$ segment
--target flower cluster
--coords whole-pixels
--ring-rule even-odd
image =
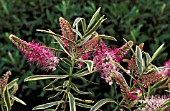
[[[167,60],[164,64],[165,67],[168,67],[164,69],[160,69],[159,72],[153,73],[146,75],[142,76],[139,80],[138,78],[138,81],[134,81],[134,85],[135,84],[138,82],[143,84],[141,85],[145,88],[146,88],[152,84],[154,84],[154,83],[159,81],[168,76],[170,76],[170,68],[169,70],[170,66],[170,59],[168,62]]]
[[[10,35],[10,39],[18,48],[18,49],[24,53],[25,57],[28,61],[32,63],[37,62],[37,65],[38,67],[42,65],[46,70],[52,70],[52,71],[56,70],[56,64],[60,62],[59,61],[58,57],[56,57],[54,53],[56,52],[50,50],[48,47],[44,46],[39,43],[36,43],[33,41],[27,43],[27,42],[20,39],[16,36],[14,35]]]
[[[96,48],[96,49],[93,54],[94,58],[93,56],[93,62],[94,60],[95,68],[93,69],[101,71],[101,78],[105,79],[105,81],[111,85],[113,84],[112,75],[110,75],[114,73],[114,72],[119,70],[119,68],[115,65],[114,65],[112,61],[119,63],[122,61],[123,57],[127,54],[128,50],[132,47],[133,43],[132,41],[127,42],[126,44],[119,48],[116,48],[112,49],[106,46],[106,45],[102,39],[100,39],[100,43]]]
[[[137,85],[137,82],[141,83],[144,88],[146,88],[152,84],[154,84],[154,83],[159,81],[163,79],[164,77],[164,76],[158,73],[152,73],[154,74],[150,74],[142,76],[139,80],[135,81],[133,81],[135,85],[136,83]]]
[[[2,94],[4,87],[7,85],[9,77],[11,74],[11,73],[12,72],[8,71],[0,78],[0,94]]]
[[[146,98],[144,101],[141,101],[146,104],[144,108],[139,108],[138,111],[156,111],[160,108],[166,107],[167,106],[162,106],[165,101],[168,100],[168,96],[166,95],[161,95],[163,96],[157,95],[153,95],[155,96],[151,96],[151,98],[147,97]],[[168,109],[167,111],[169,111]]]
[[[115,77],[116,82],[120,87],[121,92],[124,99],[126,100],[130,98],[131,98],[129,94],[130,94],[130,89],[128,85],[125,80],[125,78],[124,80],[122,76],[124,76],[118,72],[117,71],[114,75],[113,73],[114,79]]]
[[[61,39],[64,45],[64,48],[65,46],[68,50],[72,50],[70,49],[73,48],[74,44],[74,37],[73,32],[70,25],[68,21],[61,17],[60,16],[59,21],[62,33],[62,38]]]
[[[99,33],[95,32],[93,37],[87,41],[87,42],[83,44],[81,48],[78,48],[78,53],[77,51],[78,57],[79,59],[84,60],[88,60],[90,58],[90,54],[95,50],[98,44],[99,40],[98,34]],[[84,63],[82,62],[78,62],[77,64],[80,69]]]

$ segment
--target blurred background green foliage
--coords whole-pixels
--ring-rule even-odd
[[[143,42],[145,43],[144,50],[149,52],[152,55],[157,48],[163,43],[165,43],[164,50],[154,62],[158,66],[163,64],[170,56],[168,53],[170,50],[170,0],[126,0],[122,1],[118,0],[55,0],[1,0],[0,3],[0,76],[8,70],[10,70],[13,74],[10,80],[19,77],[20,79],[19,84],[20,88],[17,94],[23,100],[28,104],[28,106],[23,106],[23,107],[19,104],[14,105],[14,110],[19,111],[26,107],[28,111],[31,110],[32,107],[42,103],[47,99],[45,95],[47,95],[45,92],[41,93],[42,89],[49,81],[41,81],[25,83],[24,84],[23,79],[31,75],[36,74],[50,73],[37,68],[26,61],[23,56],[11,42],[8,38],[10,34],[14,34],[26,41],[31,41],[32,39],[48,46],[55,47],[59,47],[55,44],[50,44],[54,41],[49,35],[37,32],[36,33],[36,29],[50,29],[55,32],[60,34],[60,29],[58,21],[59,17],[61,16],[67,20],[72,24],[74,20],[78,17],[82,17],[86,18],[86,21],[89,21],[94,12],[101,6],[101,11],[100,15],[105,15],[107,19],[102,25],[98,31],[99,33],[103,33],[116,37],[118,40],[118,42],[105,41],[109,44],[107,45],[116,46],[120,46],[125,43],[122,38],[129,40],[131,40],[136,44]],[[100,80],[100,76],[97,73],[89,77],[89,79],[101,84],[97,85],[91,84],[88,89],[94,93],[88,98],[95,98],[96,101],[106,97],[116,98],[113,97],[114,87],[109,86]],[[113,105],[105,105],[105,110],[110,111],[108,110],[114,107]],[[88,85],[85,81],[82,85]],[[101,87],[105,87],[106,90],[102,90]],[[30,108],[29,104],[33,106]]]

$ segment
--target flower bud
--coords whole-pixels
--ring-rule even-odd
[[[129,93],[128,97],[129,95],[130,100],[134,101],[135,100],[139,99],[142,95],[142,90],[139,88],[137,88],[133,90]]]

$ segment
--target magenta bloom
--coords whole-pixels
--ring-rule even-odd
[[[111,71],[112,73],[115,69],[116,71],[116,66],[115,66],[111,63],[112,57],[113,56],[111,52],[111,48],[110,50],[105,44],[103,40],[101,38],[100,43],[101,46],[97,46],[96,50],[93,55],[94,56],[93,60],[95,65],[95,69],[94,67],[95,70],[100,70],[101,72],[101,77],[103,80],[104,78],[106,82],[110,84],[108,85],[112,85],[113,84],[111,75]]]
[[[133,101],[139,99],[142,95],[142,90],[138,88],[137,88],[133,90],[128,94],[128,95],[131,101],[132,100]]]
[[[80,47],[82,48],[78,48],[78,53],[77,51],[78,57],[79,59],[84,60],[88,60],[90,58],[90,54],[95,50],[97,45],[98,45],[99,38],[97,32],[96,32],[94,37],[93,37],[90,39],[85,43]],[[77,64],[80,69],[84,63],[82,62],[78,62]]]
[[[112,75],[110,75],[114,73],[114,72],[119,70],[120,69],[111,62],[113,61],[119,63],[122,61],[123,57],[127,54],[128,50],[132,47],[133,43],[132,41],[127,42],[125,45],[119,48],[112,49],[106,46],[106,45],[102,39],[100,39],[100,46],[99,44],[96,48],[96,50],[93,54],[94,58],[93,59],[95,66],[95,70],[97,70],[101,71],[101,78],[104,79],[105,79],[105,81],[111,85],[113,84],[112,79]]]
[[[12,35],[11,34],[10,39],[18,48],[18,49],[24,53],[25,57],[28,61],[32,63],[37,62],[37,65],[38,67],[41,66],[47,70],[52,70],[52,71],[56,70],[56,64],[59,63],[59,59],[54,54],[54,52],[50,51],[50,49],[48,47],[44,46],[39,43],[35,43],[34,41],[30,42],[27,43],[27,42],[20,39],[14,35]]]
[[[164,74],[165,77],[170,76],[170,60],[169,60],[165,62],[164,65],[165,67],[166,65],[167,69],[161,70],[160,73]]]

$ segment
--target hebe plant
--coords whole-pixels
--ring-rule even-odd
[[[35,110],[39,110],[43,109],[47,111],[68,110],[68,105],[71,111],[76,111],[76,106],[88,108],[92,111],[100,110],[99,108],[106,103],[110,102],[117,106],[112,110],[129,110],[133,109],[141,111],[152,110],[168,110],[170,101],[169,94],[170,90],[169,86],[170,66],[170,61],[167,61],[163,67],[158,67],[151,63],[157,56],[163,47],[162,44],[151,57],[147,52],[143,51],[144,44],[137,45],[135,51],[133,48],[133,42],[124,40],[126,43],[122,47],[118,48],[112,48],[107,46],[103,40],[103,39],[116,40],[114,37],[102,34],[98,34],[96,30],[99,28],[100,24],[106,20],[103,15],[97,21],[97,17],[100,11],[100,7],[95,13],[87,26],[86,19],[78,17],[74,22],[72,28],[68,21],[61,17],[59,19],[62,35],[59,35],[50,30],[42,30],[38,29],[37,31],[44,32],[50,34],[52,38],[56,40],[55,44],[59,44],[60,48],[56,49],[57,48],[48,47],[35,42],[36,41],[27,42],[20,39],[14,35],[10,35],[10,39],[23,53],[25,57],[29,62],[37,64],[37,67],[43,67],[47,71],[54,71],[59,69],[62,70],[62,74],[41,75],[37,75],[31,76],[26,78],[25,81],[31,81],[47,79],[55,79],[45,87],[44,86],[44,90],[51,91],[57,91],[56,95],[48,98],[57,98],[58,100],[37,106],[32,109]],[[120,88],[122,95],[122,101],[114,100],[110,98],[105,98],[99,101],[93,105],[94,100],[85,100],[77,97],[73,94],[73,90],[74,91],[79,94],[92,94],[89,92],[80,91],[76,85],[77,83],[72,80],[76,78],[82,79],[88,81],[85,76],[97,72],[101,73],[101,78],[105,80],[109,85],[113,85],[117,84]],[[124,59],[125,55],[130,51],[133,53],[130,59]],[[64,80],[63,84],[59,86],[55,86],[55,83],[60,80]],[[128,68],[124,67],[119,63],[123,61],[128,63]],[[125,75],[129,75],[130,81],[125,79]],[[63,67],[62,65],[64,63],[69,67]],[[66,57],[60,53],[63,53],[67,55]]]

